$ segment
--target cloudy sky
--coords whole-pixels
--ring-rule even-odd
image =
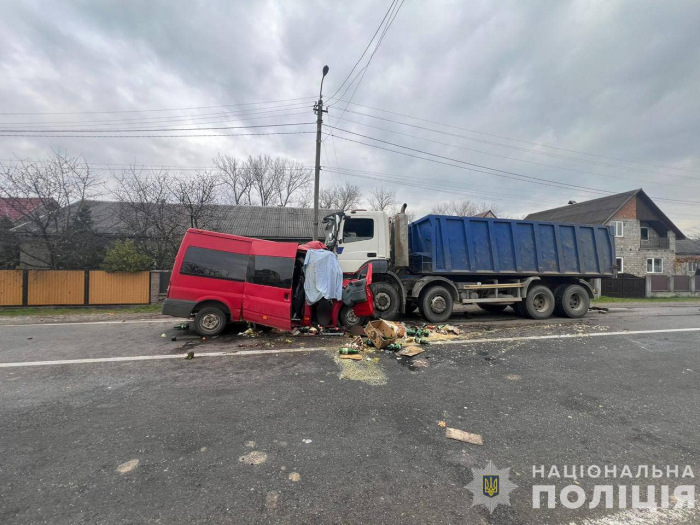
[[[700,4],[696,1],[509,1],[403,2],[370,63],[354,84],[343,83],[382,22],[392,1],[315,2],[309,1],[107,1],[19,2],[3,0],[0,24],[0,129],[0,159],[43,157],[58,148],[96,165],[175,165],[191,176],[219,152],[242,157],[260,154],[284,155],[313,166],[315,146],[313,133],[245,136],[241,133],[314,132],[313,104],[324,64],[331,66],[323,90],[330,105],[322,155],[324,185],[347,181],[369,188],[380,184],[396,186],[399,198],[420,214],[437,202],[463,198],[496,204],[503,214],[515,215],[643,187],[683,230],[700,224],[700,78]],[[350,79],[363,70],[376,46],[376,38]],[[84,130],[45,137],[35,130]],[[274,124],[296,124],[291,126],[236,128]],[[193,129],[197,131],[114,131]]]

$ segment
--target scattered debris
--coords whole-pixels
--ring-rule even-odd
[[[430,365],[428,361],[428,360],[423,357],[416,357],[411,359],[408,365],[410,370],[414,370],[420,368],[428,368]]]
[[[358,354],[343,354],[339,355],[340,360],[341,359],[347,359],[351,360],[360,361],[363,359],[362,355]]]
[[[167,337],[166,333],[162,333],[161,336],[161,338],[165,338]]]
[[[139,464],[139,460],[137,459],[133,459],[122,464],[117,467],[116,471],[122,474],[125,474],[132,471]]]
[[[514,374],[508,374],[507,376],[506,374],[506,379],[512,381],[518,381],[522,379],[520,375]]]
[[[205,446],[200,448],[200,452],[204,453],[205,451],[206,453],[207,447]]]
[[[308,444],[312,443],[312,440],[307,438],[306,438],[302,440],[303,443]]]
[[[299,473],[295,472],[291,472],[288,477],[289,480],[295,482],[296,482],[300,481],[301,477]]]
[[[239,462],[243,462],[247,465],[258,465],[264,463],[267,459],[266,453],[258,451],[253,451],[248,454],[240,457],[239,458]]]
[[[424,352],[424,349],[420,347],[413,345],[401,349],[398,353],[398,355],[410,357],[412,357],[419,354]]]
[[[359,350],[357,347],[351,346],[347,346],[349,347],[340,347],[338,351],[340,355],[344,355],[359,354]]]
[[[415,344],[429,345],[431,344],[429,340],[425,338],[419,337],[414,338],[414,340]]]
[[[188,351],[186,356],[185,358],[186,360],[190,360],[194,359],[194,351]]]
[[[442,428],[446,427],[446,422],[441,420],[442,421],[438,421],[438,426],[440,427],[444,427]]]
[[[171,341],[177,341],[177,337],[171,337]]]
[[[446,438],[460,441],[476,445],[483,445],[483,440],[481,435],[467,432],[457,429],[446,427]]]
[[[285,343],[290,344],[294,343],[293,342],[291,339],[285,339]]]
[[[605,314],[609,313],[609,308],[596,306],[591,306],[590,305],[589,310],[594,311]]]
[[[254,448],[255,446],[255,441],[254,441],[250,440],[252,441],[248,441],[243,445],[249,448]]]
[[[183,323],[176,325],[174,328],[177,330],[189,330],[189,323]]]
[[[406,335],[407,331],[405,327],[385,320],[379,319],[380,320],[370,321],[365,328],[365,333],[377,349],[382,349],[391,344],[396,342],[396,339],[404,337]]]

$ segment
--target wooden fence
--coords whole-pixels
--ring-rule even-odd
[[[0,270],[0,306],[44,306],[89,305],[150,304],[150,271],[132,273],[77,270]]]

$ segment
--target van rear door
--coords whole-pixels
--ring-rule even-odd
[[[243,303],[243,318],[247,321],[286,330],[291,330],[291,303],[295,257],[299,246],[294,243],[281,243],[266,241],[253,241],[251,249]]]

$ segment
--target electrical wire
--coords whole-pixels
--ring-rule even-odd
[[[188,128],[167,128],[145,129],[109,129],[61,130],[1,129],[0,132],[43,133],[73,133],[77,132],[84,133],[113,133],[146,132],[179,131],[200,131],[255,128],[280,127],[302,125],[314,125],[316,122],[303,122],[301,123],[267,124],[261,125],[232,126],[212,127]]]
[[[53,135],[35,134],[31,135],[23,134],[8,134],[0,133],[0,137],[44,137],[55,138],[59,137],[66,138],[186,138],[209,137],[225,137],[248,136],[288,135],[308,134],[317,133],[314,131],[298,131],[296,132],[283,132],[261,133],[226,134],[206,134],[184,135]]]

